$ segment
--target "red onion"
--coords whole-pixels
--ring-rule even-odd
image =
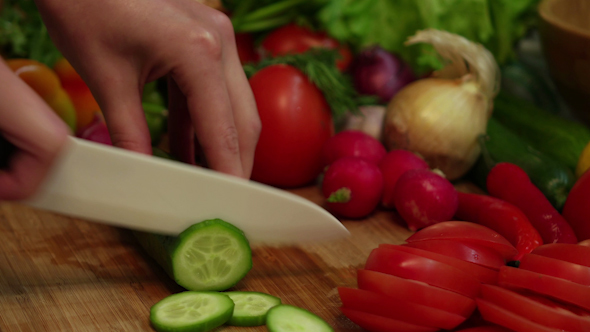
[[[357,55],[352,65],[351,71],[354,84],[358,92],[362,94],[375,95],[379,97],[383,103],[389,102],[394,95],[405,86],[415,80],[416,78],[410,67],[393,54],[378,46],[374,46],[363,51]]]

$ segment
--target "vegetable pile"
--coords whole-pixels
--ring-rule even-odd
[[[453,330],[469,332],[552,331],[590,331],[589,261],[590,221],[590,128],[555,112],[558,103],[545,83],[521,62],[512,62],[517,56],[513,46],[534,23],[531,18],[538,0],[506,1],[442,1],[433,8],[431,1],[325,0],[224,0],[224,6],[234,25],[238,52],[254,94],[263,127],[255,155],[252,180],[285,189],[316,185],[324,196],[324,207],[341,219],[361,220],[377,210],[400,217],[414,234],[402,244],[385,243],[374,249],[357,275],[358,287],[340,287],[341,311],[348,319],[369,331],[424,331]],[[152,308],[152,323],[159,332],[190,328],[202,332],[224,324],[250,326],[266,324],[270,331],[283,331],[281,327],[295,322],[304,330],[332,331],[331,327],[312,313],[284,304],[270,294],[226,291],[240,281],[252,267],[250,247],[242,232],[222,221],[207,221],[191,227],[177,238],[137,232],[138,240],[186,292],[166,298]],[[6,1],[0,16],[0,50],[10,67],[52,107],[77,136],[105,144],[112,144],[100,109],[87,86],[50,42],[32,1]],[[166,81],[158,80],[144,87],[143,104],[155,155],[176,159],[158,146],[167,126]],[[478,185],[483,193],[467,193],[457,190],[456,183],[466,180]],[[520,85],[530,95],[527,101],[513,93]]]

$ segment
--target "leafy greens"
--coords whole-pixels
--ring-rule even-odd
[[[27,58],[39,61],[51,67],[61,55],[51,40],[44,24],[33,0],[6,0],[0,10],[0,54],[7,58]]]
[[[317,18],[328,33],[336,38],[350,43],[357,49],[376,44],[399,55],[416,68],[424,70],[438,67],[440,63],[432,49],[425,45],[406,47],[404,42],[419,29],[433,28],[459,34],[473,41],[481,43],[493,53],[498,63],[502,64],[513,57],[513,46],[535,22],[535,8],[540,0],[331,0],[319,11]]]

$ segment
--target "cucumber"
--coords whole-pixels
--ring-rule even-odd
[[[268,311],[273,307],[281,304],[281,300],[274,296],[259,292],[237,291],[223,293],[231,298],[235,305],[232,317],[229,320],[226,324],[236,326],[260,326],[265,324]]]
[[[211,219],[193,225],[184,231],[177,237],[173,237],[143,232],[134,232],[136,238],[149,255],[157,261],[177,284],[189,290],[196,291],[223,291],[233,286],[243,278],[252,267],[252,255],[248,240],[240,229],[220,219]]]
[[[332,327],[320,317],[304,309],[290,305],[281,304],[270,309],[267,315],[267,327],[270,332],[332,332],[334,331]]]
[[[558,211],[562,209],[568,194],[575,181],[575,176],[569,168],[558,160],[547,156],[533,147],[492,117],[488,120],[487,135],[481,138],[482,154],[469,174],[473,181],[484,190],[486,189],[486,181],[487,175],[496,162],[509,162],[520,166],[529,176],[531,180],[543,193]]]
[[[560,98],[559,94],[551,85],[551,79],[540,73],[538,69],[521,61],[514,61],[501,67],[501,86],[503,95],[507,92],[516,97],[522,100],[527,100],[536,106],[545,109],[553,114],[557,114],[561,111]]]
[[[211,330],[222,325],[229,320],[234,309],[234,303],[227,295],[217,292],[206,292],[187,291],[171,295],[163,299],[151,307],[150,314],[150,320],[154,328],[160,332],[203,332]]]
[[[505,126],[541,152],[561,162],[574,171],[584,147],[590,142],[590,128],[580,123],[565,118],[540,108],[529,102],[505,93],[501,93],[495,98],[493,116]]]

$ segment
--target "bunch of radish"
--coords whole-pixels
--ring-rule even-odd
[[[430,169],[428,164],[421,158],[412,152],[404,150],[393,150],[388,152],[380,141],[363,132],[354,130],[345,130],[331,137],[323,147],[323,161],[326,168],[322,182],[322,190],[328,209],[333,213],[341,217],[356,219],[365,217],[371,213],[379,206],[389,209],[394,208],[405,221],[410,229],[414,231],[442,221],[451,220],[456,211],[458,204],[457,192],[451,183],[439,172]]]

